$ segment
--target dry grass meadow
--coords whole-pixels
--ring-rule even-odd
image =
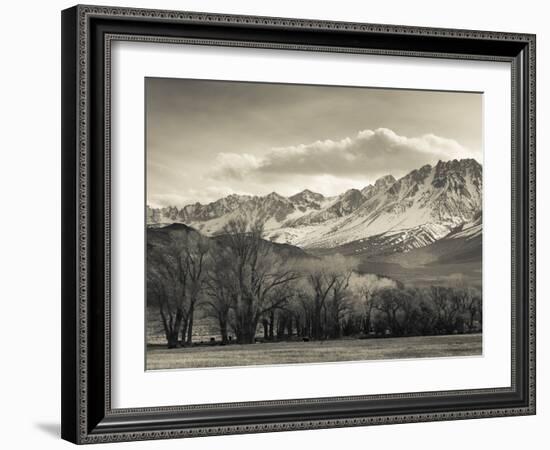
[[[429,336],[371,339],[345,339],[324,341],[259,343],[246,345],[208,346],[169,349],[160,345],[147,345],[147,370],[189,368],[223,367],[238,366],[351,361],[390,359],[426,358],[482,355],[482,334],[463,334],[459,335]]]

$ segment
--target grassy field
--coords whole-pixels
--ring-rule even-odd
[[[186,368],[217,367],[303,363],[415,358],[482,355],[482,341],[481,334],[464,335],[433,336],[375,339],[351,339],[327,341],[262,343],[246,345],[238,345],[169,349],[160,345],[149,345],[147,349],[147,370]]]

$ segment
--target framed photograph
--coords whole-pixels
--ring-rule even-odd
[[[78,444],[535,414],[535,35],[90,6],[76,6],[62,12],[62,277],[62,437]]]

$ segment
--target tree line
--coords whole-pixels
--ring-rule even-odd
[[[482,322],[481,294],[479,290],[462,285],[421,288],[408,287],[394,280],[374,275],[357,274],[356,260],[338,255],[323,258],[295,257],[276,251],[273,244],[263,239],[263,225],[261,221],[249,222],[243,219],[234,219],[224,227],[224,233],[216,239],[209,239],[188,228],[179,233],[157,233],[157,238],[147,242],[147,305],[157,308],[168,348],[192,344],[194,319],[198,310],[216,321],[222,343],[227,344],[234,335],[236,343],[249,344],[259,340],[303,339],[307,340],[336,339],[348,336],[402,336],[459,333],[480,331]]]

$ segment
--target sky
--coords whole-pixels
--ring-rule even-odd
[[[152,207],[174,206],[181,207],[195,202],[208,203],[230,194],[264,195],[274,192],[289,196],[307,189],[330,196],[339,194],[351,188],[362,188],[384,175],[391,174],[397,178],[425,164],[435,164],[439,160],[474,158],[482,164],[482,93],[471,93],[284,84],[153,78],[145,78],[146,121],[147,203]]]

